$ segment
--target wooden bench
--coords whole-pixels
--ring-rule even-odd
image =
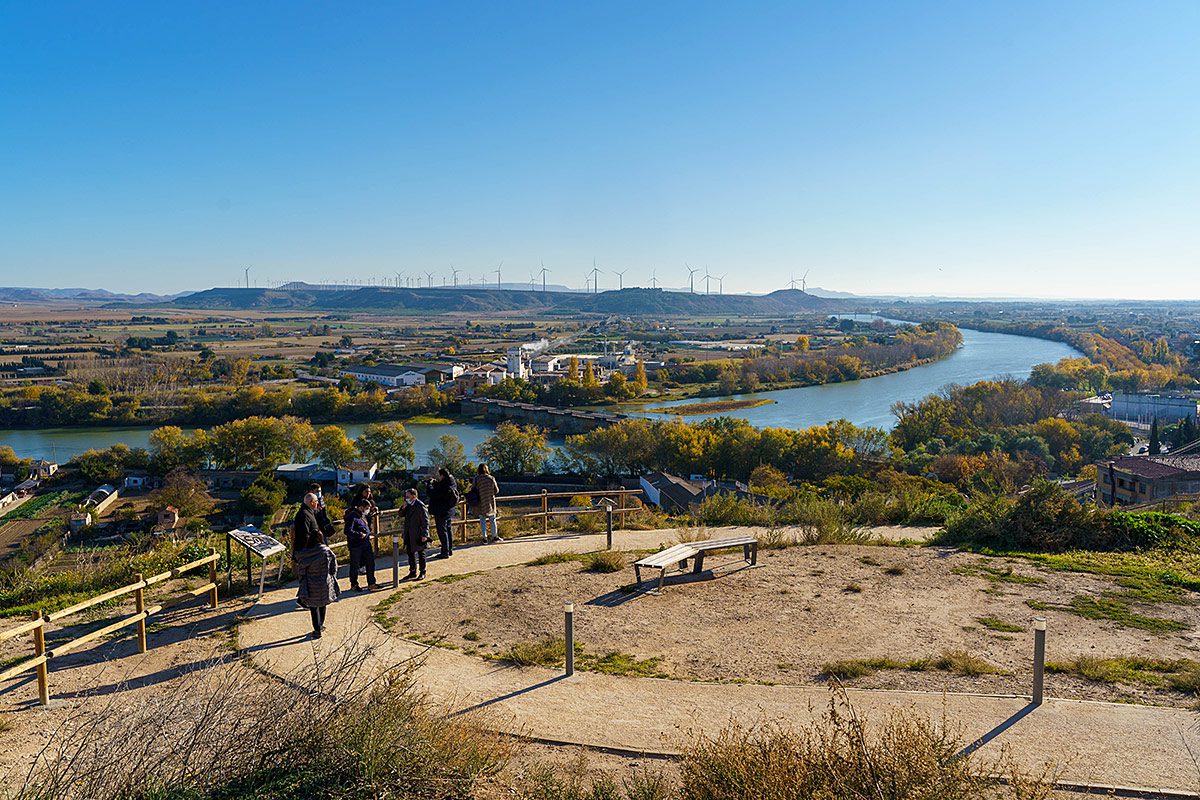
[[[673,565],[678,564],[681,571],[685,570],[689,558],[694,559],[693,574],[698,574],[703,571],[704,556],[707,552],[738,547],[742,547],[745,561],[752,566],[757,562],[758,541],[752,535],[677,544],[635,562],[635,572],[637,583],[642,584],[641,571],[642,567],[660,569],[658,587],[660,591],[663,587],[666,571]]]

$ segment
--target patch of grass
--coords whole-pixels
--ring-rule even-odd
[[[433,579],[433,582],[444,584],[450,584],[470,578],[481,573],[480,571],[467,572],[469,573],[443,575]]]
[[[1123,601],[1115,597],[1109,596],[1098,598],[1077,594],[1068,604],[1047,603],[1028,599],[1025,603],[1034,610],[1051,610],[1067,612],[1087,619],[1112,621],[1121,626],[1145,630],[1159,635],[1187,629],[1187,625],[1178,621],[1165,618],[1145,616],[1135,612]]]
[[[905,574],[907,570],[905,567],[898,565],[894,565],[884,569],[884,574],[892,576],[897,576]]]
[[[909,661],[900,661],[888,657],[860,659],[846,659],[823,664],[820,674],[825,677],[846,680],[863,677],[882,670],[944,671],[966,676],[975,676],[987,674],[1003,674],[1003,671],[983,659],[962,650],[947,650],[938,655]]]
[[[1125,657],[1103,658],[1091,656],[1081,656],[1073,660],[1061,662],[1047,662],[1046,669],[1050,672],[1074,675],[1094,682],[1111,684],[1142,685],[1173,690],[1189,694],[1200,694],[1200,661],[1188,659],[1159,659],[1140,657]]]
[[[563,665],[565,661],[565,641],[560,638],[548,638],[542,640],[517,642],[499,656],[499,659],[520,666],[531,666],[554,667]],[[578,654],[578,644],[576,648]]]
[[[870,556],[865,555],[860,557],[859,557],[858,561],[864,565],[873,566],[881,566],[880,562],[876,560]]]
[[[618,551],[598,551],[587,555],[583,561],[585,571],[605,574],[618,572],[625,568],[625,559],[624,554]]]
[[[1042,584],[1043,579],[1039,577],[1019,574],[1015,572],[1011,566],[997,567],[984,562],[978,562],[973,564],[961,565],[952,568],[951,572],[955,575],[980,577],[994,584],[1003,583],[1030,585]]]
[[[556,552],[543,555],[524,563],[527,566],[541,566],[582,561],[584,558],[584,554],[560,552]]]
[[[845,659],[827,663],[822,666],[820,675],[829,678],[836,678],[840,680],[848,680],[866,676],[882,670],[905,669],[905,663],[896,661],[889,658],[872,658],[870,659]]]
[[[472,630],[467,632],[463,634],[463,638],[468,641],[474,642],[480,640],[480,634],[476,631]]]
[[[580,669],[612,675],[643,677],[670,677],[668,673],[659,668],[662,660],[659,656],[640,660],[632,654],[620,652],[611,652],[601,656],[592,655],[585,652],[577,660],[577,665]]]
[[[990,630],[1000,632],[1011,633],[1020,632],[1025,630],[1025,626],[1020,624],[1012,623],[993,617],[980,617],[976,619],[982,626]]]
[[[845,585],[842,591],[848,593],[860,593],[864,590],[861,585],[854,582],[852,582]]]
[[[1178,586],[1165,583],[1156,577],[1139,576],[1117,577],[1116,584],[1125,590],[1113,593],[1113,596],[1144,603],[1158,603],[1182,605],[1190,605],[1192,600],[1184,596],[1184,589]]]

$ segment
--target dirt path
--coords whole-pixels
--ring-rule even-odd
[[[821,713],[830,700],[827,687],[720,684],[578,673],[567,680],[559,671],[537,668],[513,669],[452,650],[427,647],[388,635],[371,623],[374,606],[388,594],[347,595],[330,609],[326,637],[316,643],[308,638],[308,615],[296,609],[294,586],[271,591],[251,612],[253,619],[239,626],[239,648],[260,666],[281,675],[337,649],[347,637],[367,636],[376,649],[376,657],[388,664],[416,657],[422,658],[417,680],[431,695],[456,710],[488,708],[501,720],[533,737],[557,742],[670,753],[677,751],[692,733],[715,733],[732,721],[750,725],[775,720],[796,724]],[[1200,736],[1193,711],[1053,698],[1035,709],[1025,697],[892,691],[848,690],[851,703],[872,717],[898,706],[911,706],[935,718],[943,715],[987,756],[996,756],[1004,746],[1022,766],[1035,771],[1053,760],[1060,780],[1104,785],[1158,787],[1183,791],[1200,791],[1200,775],[1191,754],[1200,754]],[[569,534],[561,537],[529,537],[489,546],[463,547],[451,561],[430,561],[430,579],[516,565],[549,552],[585,552],[603,547],[604,535]],[[617,533],[617,545],[623,549],[648,548],[673,541],[672,531]],[[398,598],[399,604],[418,600],[420,591]]]

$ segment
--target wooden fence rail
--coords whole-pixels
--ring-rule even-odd
[[[49,704],[48,662],[73,650],[131,625],[136,625],[139,651],[144,654],[148,648],[146,621],[149,617],[203,594],[207,594],[210,607],[214,609],[218,607],[217,573],[216,567],[219,556],[214,548],[209,555],[163,573],[145,578],[139,573],[133,583],[90,598],[50,614],[34,611],[32,620],[0,633],[0,642],[32,632],[34,655],[0,672],[0,683],[32,669],[36,669],[39,701],[43,706]],[[131,593],[135,595],[135,613],[46,650],[45,629],[47,624]],[[144,590],[149,586],[177,577],[208,564],[208,583],[186,591],[181,597],[169,603],[145,606]]]
[[[642,489],[615,489],[604,491],[542,492],[538,494],[496,496],[496,504],[540,501],[540,511],[497,516],[504,520],[542,519],[542,534],[549,534],[549,519],[560,516],[576,516],[592,514],[606,514],[610,505],[619,525],[624,525],[627,513],[639,509],[627,503],[630,496],[644,494]],[[382,510],[372,523],[376,554],[380,552],[381,536],[386,531],[399,526],[402,508]],[[467,526],[472,523],[478,525],[479,517],[469,517],[467,504],[464,498],[458,505],[458,514],[451,527],[452,535],[464,543],[468,539]],[[549,500],[574,497],[600,498],[600,504],[589,508],[569,507],[552,508]]]

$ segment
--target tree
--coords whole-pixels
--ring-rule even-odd
[[[578,381],[579,377],[579,358],[575,355],[571,355],[568,362],[567,380]]]
[[[307,459],[312,450],[314,435],[311,423],[292,417],[247,417],[212,428],[210,439],[210,451],[214,460],[221,469],[247,469],[270,470],[282,463]]]
[[[191,517],[202,516],[210,512],[215,506],[215,501],[208,493],[206,484],[192,473],[185,469],[174,469],[166,476],[163,486],[154,492],[152,496],[155,502],[161,505],[176,507],[181,517]]]
[[[588,359],[585,364],[582,385],[589,390],[595,390],[599,384],[596,376],[592,359]]]
[[[1159,455],[1161,452],[1161,443],[1159,435],[1159,429],[1157,417],[1152,419],[1149,442],[1149,455]]]
[[[450,434],[440,436],[436,445],[427,452],[427,458],[430,464],[435,467],[444,467],[452,474],[464,474],[467,470],[467,464],[464,445],[458,437]]]
[[[496,472],[503,474],[514,474],[537,473],[544,469],[552,450],[546,443],[547,437],[545,429],[534,426],[523,426],[508,422],[502,422],[497,427],[494,435],[490,436],[476,448],[476,454]]]
[[[810,337],[806,335],[798,335],[795,341],[797,349],[801,352],[808,352],[810,348]]]
[[[612,476],[620,474],[638,474],[646,470],[652,461],[656,446],[652,423],[641,419],[625,419],[613,425],[597,429],[586,434],[567,437],[566,446],[566,462],[571,471],[581,474]]]
[[[336,425],[329,425],[321,428],[314,434],[312,447],[313,455],[319,463],[335,468],[340,465],[354,460],[356,453],[355,444],[347,436],[344,429]]]
[[[149,463],[149,454],[143,449],[132,449],[123,444],[116,444],[105,450],[90,449],[75,457],[74,461],[83,476],[91,482],[101,484],[116,484],[127,469],[146,468]]]
[[[240,499],[242,510],[247,514],[268,517],[274,514],[282,505],[286,496],[286,487],[283,481],[273,478],[266,474],[262,474],[252,484],[241,492]]]
[[[628,381],[623,373],[616,371],[611,374],[609,381],[604,388],[605,394],[617,400],[626,400],[633,397],[634,393],[630,386]]]
[[[635,366],[634,376],[631,385],[632,390],[635,396],[643,396],[648,390],[648,380],[645,365],[642,361],[638,361]]]
[[[358,452],[367,460],[377,462],[382,469],[397,469],[409,466],[414,460],[414,439],[400,422],[369,423],[355,442]]]

